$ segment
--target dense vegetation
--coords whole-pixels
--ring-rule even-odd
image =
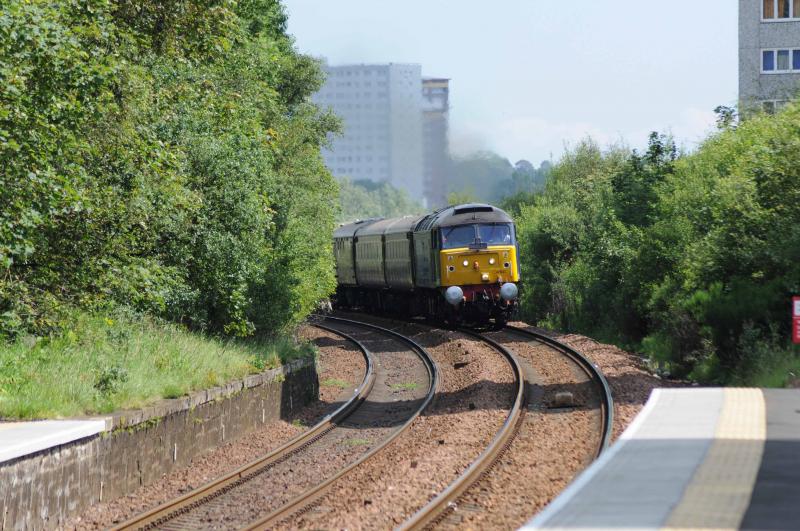
[[[525,283],[523,316],[564,329],[582,332],[645,351],[657,367],[674,375],[710,382],[785,385],[800,373],[799,349],[790,347],[790,295],[800,293],[800,105],[795,103],[776,116],[755,116],[738,125],[728,120],[692,154],[680,154],[670,138],[653,134],[645,154],[618,147],[602,150],[590,140],[579,145],[554,166],[543,193],[513,202],[520,232]]]
[[[0,17],[0,340],[31,334],[42,336],[61,328],[76,307],[91,310],[119,303],[194,328],[240,336],[278,331],[299,320],[334,287],[329,245],[336,207],[336,185],[322,163],[318,150],[339,123],[307,101],[323,80],[315,61],[296,52],[286,32],[286,17],[278,0],[68,0],[60,2],[5,0]]]
[[[0,15],[0,417],[39,417],[108,411],[217,384],[309,352],[283,335],[335,287],[329,243],[338,202],[336,183],[322,164],[320,149],[339,122],[308,102],[323,80],[317,62],[296,52],[286,32],[286,16],[278,0],[63,0],[5,0]]]
[[[404,190],[400,190],[387,183],[377,183],[365,180],[352,181],[344,179],[339,182],[340,188],[340,206],[338,221],[344,223],[362,219],[367,219],[379,217],[397,217],[407,215],[421,214],[425,210],[419,202],[412,200]]]
[[[477,201],[495,203],[516,194],[531,194],[543,188],[551,164],[545,160],[538,169],[527,160],[521,160],[513,165],[506,159],[492,152],[484,151],[456,158],[452,162],[451,174],[447,183],[448,194],[453,194],[455,202]]]

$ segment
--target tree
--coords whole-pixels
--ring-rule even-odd
[[[469,189],[456,192],[455,191],[448,194],[448,205],[451,206],[474,203],[478,202],[472,189]]]
[[[46,334],[59,327],[64,313],[74,307],[91,308],[122,304],[199,328],[235,335],[271,333],[299,321],[335,287],[330,245],[335,209],[335,182],[321,161],[320,149],[339,122],[309,102],[323,80],[317,61],[298,53],[286,31],[286,17],[279,0],[246,0],[222,3],[141,1],[32,2],[7,0],[0,15],[0,78],[6,80],[0,103],[0,338],[26,333]]]
[[[506,194],[514,168],[508,160],[492,152],[485,151],[453,160],[453,174],[447,186],[448,192],[460,192],[468,189],[474,196],[476,200],[490,203],[495,202]]]
[[[342,179],[339,183],[340,211],[338,216],[339,222],[349,222],[361,219],[367,219],[379,217],[396,217],[420,214],[424,211],[422,205],[412,200],[405,191],[397,189],[387,183],[378,183],[367,180],[350,181],[349,179]]]
[[[762,114],[712,134],[694,153],[680,155],[669,137],[652,133],[646,153],[616,147],[604,151],[591,142],[583,142],[556,163],[543,191],[515,203],[523,274],[522,310],[524,317],[570,331],[578,331],[644,351],[654,364],[670,374],[708,382],[783,385],[800,366],[799,351],[788,346],[789,324],[786,315],[789,296],[800,291],[800,203],[800,150],[800,105],[793,103],[774,116]]]

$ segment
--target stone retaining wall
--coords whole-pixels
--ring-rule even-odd
[[[194,457],[282,417],[318,397],[318,378],[314,359],[306,359],[223,386],[195,393],[188,397],[163,401],[142,410],[120,412],[106,419],[109,431],[0,464],[0,530],[55,528],[68,517],[81,513],[93,504],[123,496],[177,468],[189,465]]]

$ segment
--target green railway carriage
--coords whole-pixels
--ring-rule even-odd
[[[334,232],[334,249],[338,287],[334,303],[337,307],[358,308],[416,316],[429,316],[452,322],[485,323],[492,319],[498,324],[506,323],[517,304],[519,276],[516,237],[513,221],[505,212],[490,205],[469,204],[444,208],[423,216],[360,221],[342,226]]]

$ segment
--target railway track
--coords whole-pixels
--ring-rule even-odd
[[[527,397],[525,393],[526,383],[521,365],[516,355],[499,341],[491,337],[468,330],[461,330],[461,332],[480,339],[490,344],[508,358],[519,381],[519,388],[515,402],[505,422],[485,451],[471,464],[469,468],[443,491],[415,514],[399,528],[403,530],[416,530],[437,527],[460,527],[462,523],[461,516],[458,512],[461,508],[460,499],[471,489],[481,490],[481,482],[486,480],[503,455],[510,447],[523,420]],[[515,327],[509,325],[503,333],[509,334],[545,345],[567,357],[583,371],[594,384],[600,398],[601,416],[601,434],[594,458],[603,452],[609,445],[613,429],[613,400],[608,383],[599,368],[581,353],[562,343],[539,333]],[[479,511],[480,507],[468,504],[462,504],[473,511]]]
[[[123,524],[119,529],[194,529],[206,527],[234,527],[248,529],[268,529],[276,526],[291,527],[292,519],[306,513],[322,500],[333,484],[349,474],[395,440],[431,402],[437,386],[437,372],[433,360],[423,347],[412,340],[394,331],[364,322],[334,317],[325,318],[326,324],[313,325],[352,341],[361,349],[367,366],[364,378],[353,397],[328,417],[299,437],[258,460],[226,476]],[[359,456],[338,468],[256,518],[242,519],[240,515],[232,519],[217,516],[242,511],[240,495],[243,485],[258,484],[258,477],[275,475],[274,467],[312,448],[355,417],[386,419],[389,410],[365,406],[373,393],[383,365],[399,353],[398,343],[424,364],[427,375],[427,393],[416,400],[416,408],[394,423],[394,428]],[[480,490],[511,446],[525,421],[530,382],[525,368],[509,344],[508,337],[545,346],[567,358],[584,373],[595,389],[601,411],[601,433],[593,458],[607,447],[611,439],[614,407],[609,386],[599,369],[589,360],[570,347],[544,335],[520,328],[509,327],[503,331],[483,335],[466,329],[460,332],[486,343],[508,361],[515,379],[515,390],[513,402],[502,425],[486,448],[454,482],[401,525],[401,529],[424,529],[434,527],[459,527],[464,510],[480,511],[480,507],[465,502],[464,497],[469,492]],[[393,344],[384,350],[392,356],[375,356],[381,343]],[[364,339],[359,336],[375,334],[381,339]],[[369,348],[365,343],[375,344],[375,348]],[[385,388],[386,381],[377,384]]]
[[[596,385],[601,400],[602,416],[602,436],[595,457],[599,456],[610,445],[613,432],[614,418],[614,405],[611,387],[599,367],[588,358],[576,350],[561,342],[540,333],[508,325],[505,330],[517,335],[542,343],[562,353],[574,361]]]
[[[321,496],[331,484],[392,442],[430,404],[437,386],[437,371],[432,359],[424,349],[412,340],[392,331],[374,325],[338,318],[330,317],[315,326],[338,335],[356,344],[363,353],[366,365],[365,376],[352,398],[305,433],[257,460],[204,486],[125,522],[115,529],[195,529],[215,527],[256,529],[269,527],[286,516],[302,510]],[[280,491],[280,485],[293,479],[294,465],[301,466],[330,459],[333,449],[365,446],[360,452],[349,451],[351,458],[343,463],[333,463],[335,470],[315,478],[309,484],[298,487],[301,493],[287,499],[276,497],[264,500],[271,490]],[[392,370],[398,370],[425,380],[424,385],[403,391],[392,388]],[[381,339],[359,339],[354,336],[365,333],[378,335]],[[267,507],[275,506],[271,510],[253,507],[254,496]],[[364,438],[353,439],[353,434],[369,434],[371,440]]]

